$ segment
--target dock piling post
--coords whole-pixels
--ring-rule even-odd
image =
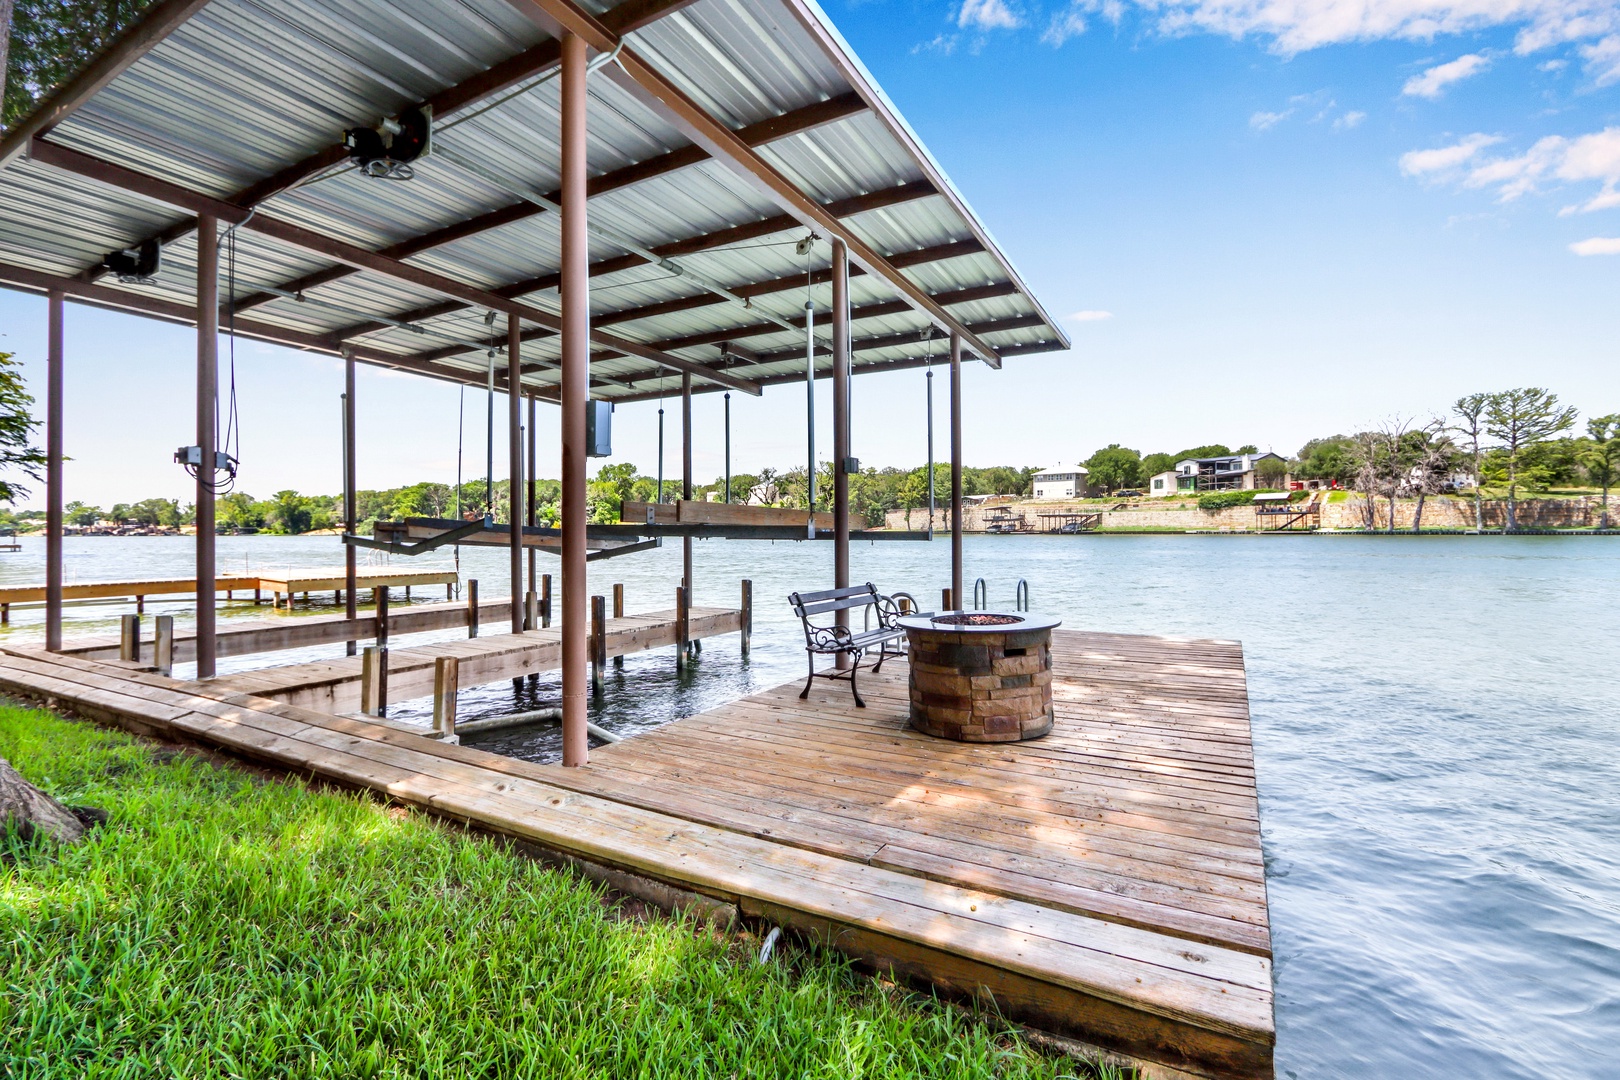
[[[477,638],[479,634],[479,615],[478,580],[470,579],[466,582],[467,588],[468,618],[469,638]]]
[[[552,616],[552,576],[544,573],[541,577],[541,595],[540,604],[541,628],[550,628]]]
[[[136,595],[136,600],[137,614],[144,614],[144,596],[140,595]]]
[[[379,594],[375,617],[376,625],[375,636],[377,645],[385,649],[388,645],[389,625],[388,621],[389,613],[388,590],[384,589]]]
[[[953,602],[953,593],[951,588],[942,588],[941,611],[949,611],[954,610]]]
[[[443,656],[435,658],[434,686],[433,729],[441,734],[441,742],[460,743],[455,731],[457,714],[457,698],[459,686],[459,659],[453,656]]]
[[[741,654],[745,659],[749,656],[751,649],[752,619],[752,584],[751,579],[742,579],[741,586]]]
[[[141,616],[126,614],[121,617],[120,660],[128,662],[140,662],[140,628]]]
[[[539,599],[536,590],[530,589],[525,594],[525,616],[524,625],[526,630],[540,629]]]
[[[361,692],[361,713],[370,716],[384,716],[386,707],[386,648],[379,646],[366,646],[362,653]]]
[[[172,673],[173,659],[174,625],[173,615],[157,615],[155,619],[154,654],[153,659],[154,665],[161,674],[167,676]]]
[[[622,583],[615,583],[613,587],[613,618],[622,619],[625,613],[624,606],[624,587]],[[624,661],[622,654],[614,657],[614,666],[622,669]]]
[[[591,597],[590,663],[592,692],[599,699],[603,691],[603,670],[606,658],[606,598],[599,595]]]
[[[688,620],[689,604],[689,597],[685,586],[678,586],[676,592],[677,667],[685,667],[689,645],[689,624]]]

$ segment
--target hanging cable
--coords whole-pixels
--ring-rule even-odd
[[[464,440],[465,394],[466,384],[458,384],[458,435],[456,475],[456,483],[454,497],[454,516],[457,521],[463,520],[461,504],[463,477],[463,450]],[[453,554],[457,581],[456,586],[458,599],[460,594],[460,544],[456,543]]]
[[[665,418],[664,401],[664,378],[660,375],[659,382],[658,438],[657,473],[657,503],[662,504],[664,500],[664,481],[663,477],[664,455],[664,422]]]
[[[814,391],[815,349],[813,286],[812,253],[816,234],[810,233],[799,241],[796,251],[806,257],[806,298],[805,302],[806,364],[805,374],[807,401],[807,509],[814,514],[816,497],[815,395]]]
[[[933,382],[934,374],[931,369],[933,329],[930,325],[927,335],[927,352],[925,356],[927,426],[927,457],[928,527],[928,536],[932,539],[935,515],[934,423],[933,396]]]

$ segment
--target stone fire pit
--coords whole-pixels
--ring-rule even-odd
[[[1051,730],[1053,719],[1051,680],[1051,631],[1062,621],[1041,615],[954,611],[901,617],[898,624],[907,631],[909,647],[910,726],[929,735],[969,742],[1005,742],[1038,738]]]

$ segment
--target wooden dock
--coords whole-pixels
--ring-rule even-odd
[[[1050,736],[1030,743],[971,746],[928,738],[905,727],[905,664],[894,661],[862,683],[870,708],[854,709],[845,686],[818,685],[804,702],[792,683],[593,752],[590,766],[577,769],[532,764],[238,692],[223,679],[187,685],[120,666],[20,649],[0,649],[0,686],[140,730],[189,737],[298,770],[371,789],[466,822],[737,905],[748,916],[798,929],[867,962],[960,995],[989,999],[1008,1017],[1198,1076],[1270,1077],[1274,1038],[1268,918],[1242,654],[1237,643],[1063,632],[1054,633],[1056,727]]]
[[[236,592],[254,591],[256,603],[262,591],[271,591],[276,598],[272,603],[279,606],[279,596],[286,595],[290,606],[292,593],[342,590],[346,583],[343,569],[277,574],[218,574],[214,580],[216,593],[223,592],[231,599]],[[135,599],[138,611],[143,609],[146,596],[191,595],[197,593],[197,580],[193,578],[157,579],[63,584],[63,600],[104,599]],[[357,587],[370,589],[432,585],[453,586],[459,579],[454,571],[402,571],[385,568],[364,568],[357,573]],[[15,603],[43,602],[46,598],[46,585],[32,585],[0,587],[0,624],[8,623],[10,607]]]
[[[558,668],[561,662],[561,627],[557,626],[514,634],[495,634],[416,647],[390,649],[388,668],[389,700],[398,702],[434,693],[434,661],[441,656],[458,657],[460,685],[466,688]],[[265,668],[216,677],[208,685],[280,702],[333,713],[354,712],[361,707],[362,658],[358,656]],[[677,644],[680,638],[676,611],[668,610],[607,619],[605,628],[606,654],[609,658]],[[740,631],[743,617],[741,610],[693,607],[689,615],[690,639],[695,640]],[[390,615],[391,633],[401,632]]]
[[[222,623],[216,633],[217,655],[222,658],[373,639],[377,630],[375,615],[363,612],[352,622],[341,612],[333,614],[309,615],[296,618],[234,619]],[[390,634],[396,636],[468,626],[469,604],[465,602],[440,602],[394,607],[389,612]],[[118,659],[122,653],[120,634],[80,635],[64,643],[63,654],[89,659]],[[480,623],[484,626],[499,626],[509,622],[511,601],[504,598],[479,602]],[[195,660],[195,634],[188,630],[174,633],[173,659],[177,664]],[[148,655],[154,631],[147,627],[143,632],[143,655]]]

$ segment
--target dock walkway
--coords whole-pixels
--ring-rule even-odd
[[[1197,1075],[1270,1078],[1274,1037],[1269,933],[1242,655],[1236,643],[1060,632],[1054,634],[1056,729],[1031,743],[970,746],[928,738],[904,727],[905,664],[893,661],[863,684],[871,707],[857,711],[841,685],[818,686],[804,702],[792,683],[593,752],[590,766],[574,769],[529,763],[239,692],[221,680],[186,685],[121,665],[0,647],[0,686],[141,731],[192,738],[302,772],[370,789],[477,826],[735,904],[748,916],[798,929],[871,964],[968,996],[990,999],[1008,1017]]]

